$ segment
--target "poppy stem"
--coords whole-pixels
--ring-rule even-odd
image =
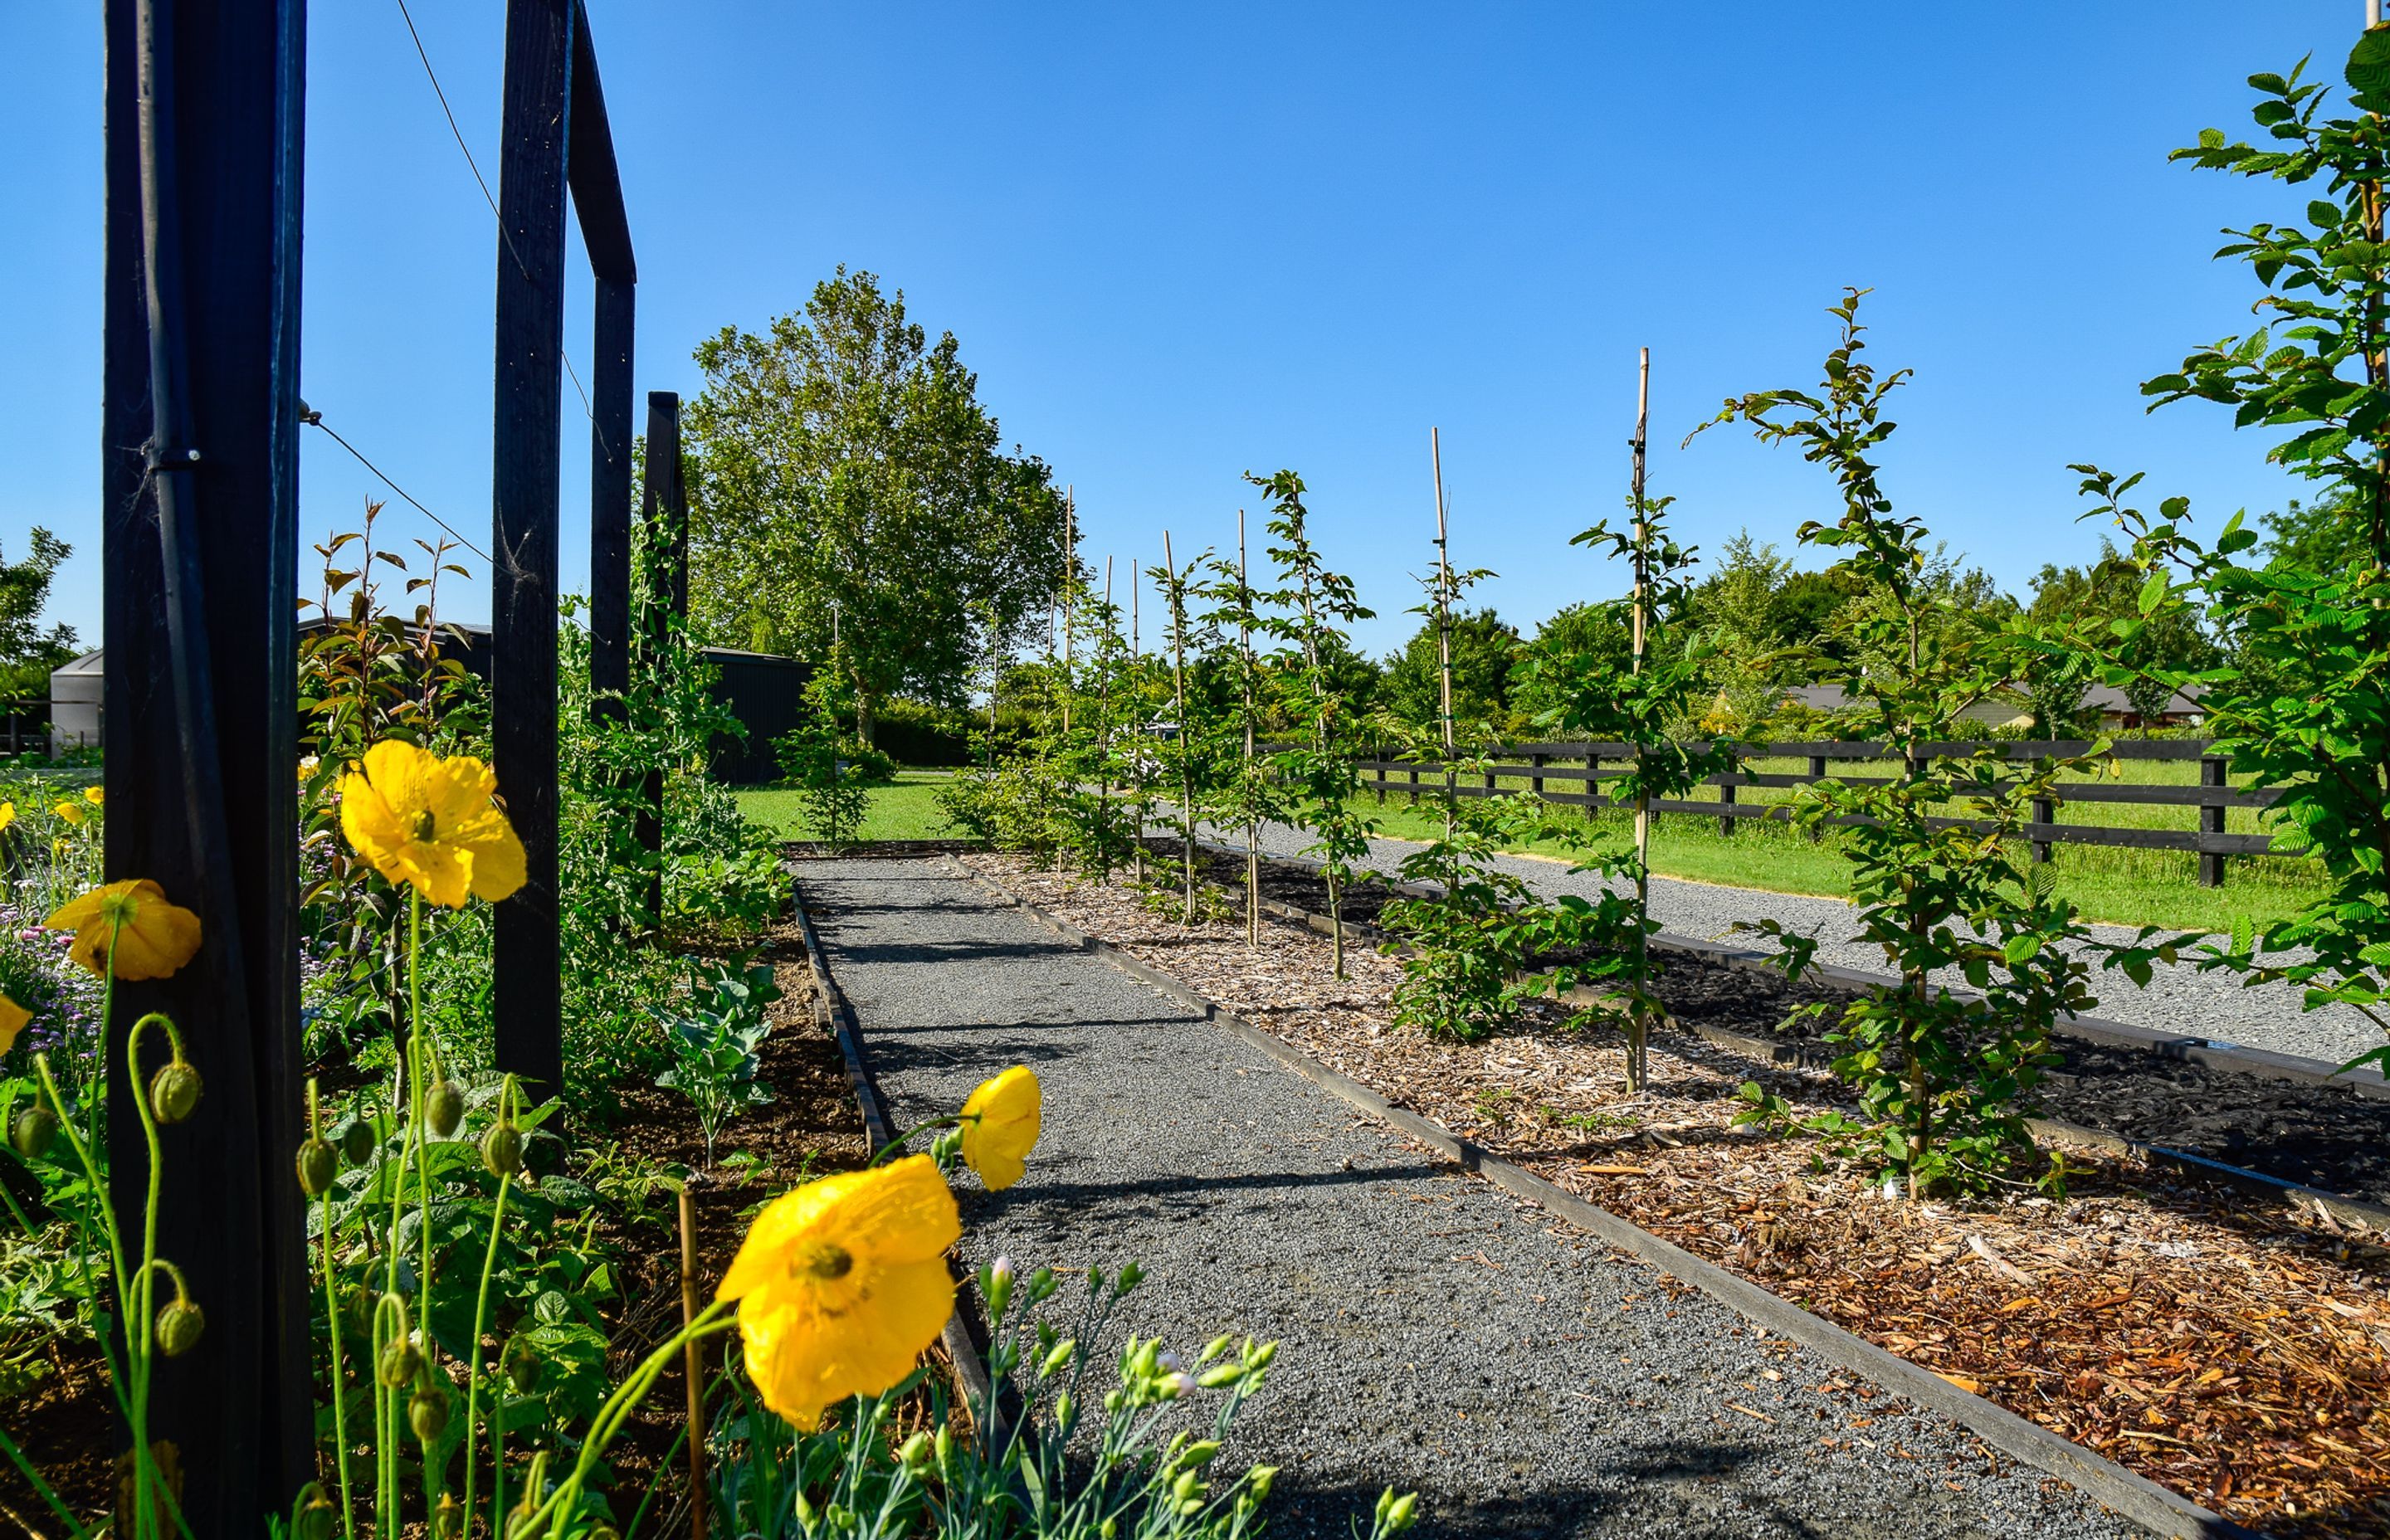
[[[900,1152],[912,1136],[930,1129],[944,1126],[959,1126],[966,1123],[977,1123],[982,1115],[940,1114],[919,1123],[893,1138],[875,1154],[865,1169],[870,1169],[879,1165],[892,1155]]]

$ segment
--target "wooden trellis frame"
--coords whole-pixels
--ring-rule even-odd
[[[107,1043],[110,1175],[121,1218],[136,1226],[149,1162],[123,1053],[130,1025],[148,1010],[167,1011],[183,1029],[207,1089],[189,1121],[163,1130],[159,1252],[180,1265],[209,1324],[196,1348],[158,1367],[148,1413],[193,1534],[258,1534],[315,1471],[304,1208],[289,1163],[302,1136],[295,608],[305,28],[304,0],[105,0],[106,228],[102,483],[108,878],[152,879],[202,918],[202,951],[171,980],[121,985]],[[508,808],[532,860],[532,889],[497,908],[498,1059],[552,1091],[561,1079],[556,887],[558,458],[561,433],[563,199],[571,192],[597,279],[593,432],[594,669],[607,688],[628,684],[632,352],[636,272],[594,51],[581,0],[508,0],[503,134],[494,472],[495,758]]]
[[[558,812],[559,445],[562,426],[566,192],[570,192],[597,282],[592,485],[593,687],[628,687],[631,368],[636,268],[594,48],[581,0],[508,0],[499,194],[493,499],[493,758],[498,782],[527,857],[524,888],[495,907],[494,972],[496,1062],[550,1096],[562,1081]]]

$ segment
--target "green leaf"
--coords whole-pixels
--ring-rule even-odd
[[[2345,71],[2345,77],[2353,93],[2360,96],[2379,96],[2390,95],[2390,28],[2375,28],[2362,32],[2351,51]],[[2371,109],[2375,104],[2362,101],[2358,104]]]
[[[2170,588],[2165,571],[2153,571],[2139,591],[2137,600],[2137,608],[2143,616],[2152,615],[2164,601]]]

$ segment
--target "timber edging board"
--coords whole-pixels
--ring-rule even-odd
[[[988,893],[1034,916],[1068,943],[1097,956],[1165,995],[1336,1097],[1512,1195],[1542,1206],[1609,1244],[1700,1290],[1770,1331],[1781,1334],[1894,1392],[1954,1420],[2001,1453],[2062,1481],[2157,1535],[2171,1537],[2255,1537],[2259,1534],[1949,1381],[1766,1290],[1388,1101],[1374,1091],[1217,1006],[1200,993],[954,862],[953,870]]]
[[[830,971],[801,892],[792,882],[791,908],[799,927],[809,969],[816,984],[814,1006],[816,1024],[829,1026],[839,1047],[865,1123],[867,1142],[874,1156],[894,1140],[896,1130],[864,1051],[858,1020]],[[994,1406],[996,1413],[990,1433],[996,1442],[1002,1442],[1009,1418],[1007,1405],[989,1396],[990,1378],[984,1356],[987,1329],[970,1303],[972,1295],[958,1274],[956,1308],[940,1335],[973,1407]]]

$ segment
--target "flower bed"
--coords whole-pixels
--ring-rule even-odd
[[[1747,1078],[1815,1110],[1837,1099],[1834,1083],[1797,1070],[1761,1065],[1674,1033],[1654,1039],[1651,1095],[1625,1097],[1617,1037],[1566,1031],[1556,1009],[1535,1012],[1523,1030],[1456,1046],[1393,1029],[1389,1001],[1399,966],[1356,948],[1347,981],[1332,977],[1327,940],[1293,924],[1269,923],[1252,950],[1237,922],[1189,929],[1151,916],[1128,888],[1072,880],[1004,855],[965,857],[971,868],[1157,968],[1392,1099],[1900,1354],[2234,1519],[2284,1534],[2390,1534],[2390,1412],[2379,1411],[2390,1377],[2390,1262],[2374,1238],[2088,1150],[2069,1152],[2069,1197],[1978,1204],[1883,1201],[1856,1170],[1825,1159],[1812,1144],[1729,1126]]]

